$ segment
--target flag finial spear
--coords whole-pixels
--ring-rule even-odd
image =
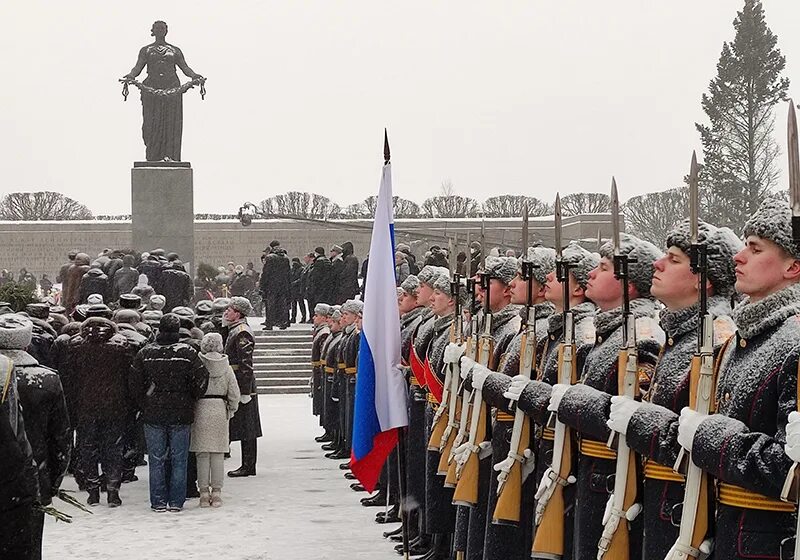
[[[388,165],[390,162],[390,149],[388,139],[388,133],[386,127],[384,130],[384,165]]]

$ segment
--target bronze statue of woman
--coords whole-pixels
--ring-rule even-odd
[[[151,35],[155,37],[154,42],[141,48],[136,64],[132,69],[121,81],[126,84],[122,94],[127,96],[127,85],[132,84],[140,89],[143,114],[142,136],[146,147],[146,161],[181,160],[182,116],[182,94],[195,85],[204,85],[205,79],[189,67],[180,48],[164,41],[169,29],[164,21],[156,21],[151,27]],[[181,85],[176,70],[176,66],[193,81]],[[141,84],[134,79],[147,67],[147,77]]]

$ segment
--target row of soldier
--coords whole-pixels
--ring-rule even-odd
[[[669,233],[664,251],[632,235],[618,234],[595,254],[575,242],[557,250],[534,246],[523,258],[487,257],[480,273],[465,284],[446,269],[428,266],[402,284],[399,300],[402,330],[402,355],[409,383],[409,426],[407,431],[406,522],[412,530],[411,552],[427,558],[510,559],[535,558],[614,559],[789,558],[795,541],[796,515],[793,463],[800,460],[800,417],[797,394],[800,347],[800,249],[793,238],[791,207],[779,198],[770,198],[751,216],[739,238],[732,230],[693,220],[682,221]],[[314,412],[320,413],[336,459],[349,456],[347,426],[327,414],[342,397],[321,380],[351,379],[352,358],[345,353],[326,357],[321,327],[315,336]],[[383,484],[396,488],[397,471],[389,468]],[[400,529],[385,535],[400,540]]]

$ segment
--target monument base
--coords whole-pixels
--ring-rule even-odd
[[[135,162],[131,172],[132,214],[132,245],[135,250],[141,252],[162,248],[167,252],[176,252],[191,275],[194,264],[194,221],[193,198],[193,171],[189,162],[160,162]]]

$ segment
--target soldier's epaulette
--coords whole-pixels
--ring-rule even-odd
[[[249,326],[245,323],[241,323],[229,331],[229,336],[237,335],[244,331],[249,332],[252,337],[253,333]]]

